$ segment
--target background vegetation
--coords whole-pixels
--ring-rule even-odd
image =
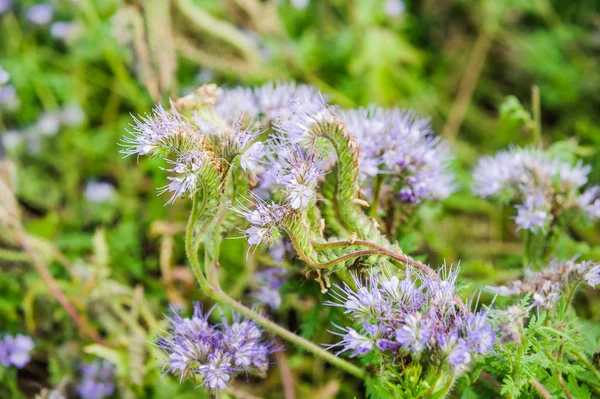
[[[519,275],[523,248],[512,221],[512,211],[494,206],[470,194],[470,172],[478,157],[512,145],[526,145],[535,141],[534,117],[541,114],[543,144],[561,154],[575,154],[593,167],[590,182],[600,182],[600,5],[594,0],[421,1],[372,1],[149,0],[136,2],[112,0],[47,1],[53,12],[46,24],[33,21],[29,12],[34,1],[0,1],[0,65],[11,77],[0,89],[1,174],[8,184],[3,186],[0,240],[0,334],[26,333],[34,338],[33,361],[22,370],[0,369],[0,397],[32,397],[47,387],[73,393],[73,386],[80,379],[79,364],[101,356],[116,365],[117,389],[114,397],[197,398],[204,394],[191,383],[160,377],[161,353],[150,343],[163,326],[160,321],[169,304],[183,309],[202,296],[186,264],[182,234],[189,204],[186,200],[166,207],[167,196],[155,195],[167,178],[159,160],[123,158],[118,144],[134,114],[147,112],[156,103],[184,95],[205,82],[234,86],[293,80],[313,84],[339,105],[351,107],[373,103],[414,109],[420,116],[430,115],[435,131],[448,140],[456,156],[453,166],[463,188],[443,203],[425,205],[399,238],[403,249],[434,265],[461,262],[465,296],[488,285],[500,284]],[[363,395],[359,383],[288,345],[265,380],[239,381],[225,394],[234,397],[281,397],[283,378],[294,379],[297,397],[346,398]],[[283,286],[284,303],[273,319],[315,342],[331,342],[327,321],[340,316],[338,311],[318,306],[323,300],[317,283],[297,274]],[[557,247],[565,258],[579,253],[586,259],[600,261],[600,236],[596,225],[573,223]],[[586,354],[599,348],[600,295],[590,288],[576,298],[578,316],[585,320]],[[249,274],[240,274],[247,250],[243,240],[226,241],[224,268],[231,271],[229,285],[233,294],[242,298],[253,285]],[[14,191],[19,215],[5,210],[10,186]],[[535,103],[534,86],[542,104]]]

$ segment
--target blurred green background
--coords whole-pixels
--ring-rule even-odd
[[[506,211],[470,195],[470,170],[480,156],[513,145],[533,143],[531,124],[532,87],[539,87],[544,144],[561,143],[557,150],[578,155],[593,167],[590,182],[600,182],[600,5],[597,0],[416,1],[386,0],[272,0],[166,0],[128,1],[105,0],[51,1],[0,0],[0,99],[1,158],[12,177],[24,228],[33,238],[63,290],[112,342],[114,353],[78,342],[80,335],[57,304],[47,299],[47,289],[7,231],[0,233],[0,331],[26,331],[37,336],[49,355],[38,358],[38,367],[19,374],[20,389],[31,393],[44,386],[56,386],[75,373],[71,357],[83,351],[121,362],[122,392],[140,397],[201,397],[200,393],[168,379],[159,380],[159,363],[154,364],[146,331],[157,332],[160,315],[170,304],[188,304],[198,296],[191,273],[186,269],[181,230],[189,205],[186,200],[164,207],[167,197],[155,193],[167,181],[162,161],[123,158],[118,144],[135,114],[148,112],[154,104],[179,97],[206,83],[234,86],[293,80],[313,84],[334,103],[347,107],[375,104],[414,109],[420,116],[430,116],[434,129],[449,142],[457,157],[453,165],[463,188],[442,204],[425,205],[403,237],[401,246],[434,264],[463,262],[463,278],[471,290],[503,281],[517,273],[522,249]],[[330,386],[334,376],[318,372],[323,366],[295,353],[291,361],[296,368],[307,368],[301,393],[326,398],[353,387]],[[595,227],[572,226],[575,241],[562,243],[566,257],[577,253],[600,260],[600,235]],[[295,319],[315,313],[309,320],[319,317],[309,299],[286,305],[278,318],[319,342],[309,328]],[[588,305],[581,308],[592,321],[600,321],[600,302],[595,291],[579,299]],[[228,242],[231,268],[244,261],[245,244],[239,240]],[[298,281],[287,288],[292,299],[317,290]],[[264,386],[279,386],[276,374]],[[260,380],[254,389],[264,393]]]

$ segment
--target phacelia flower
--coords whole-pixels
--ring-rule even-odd
[[[286,198],[288,202],[293,209],[298,209],[307,206],[315,197],[318,180],[321,174],[321,170],[317,163],[318,154],[314,151],[307,151],[296,145],[289,146],[279,146],[274,152],[278,154],[277,161],[272,164],[278,166],[272,170],[277,180],[283,187],[286,194]]]
[[[278,243],[280,238],[278,230],[285,217],[291,213],[292,209],[286,206],[276,204],[273,202],[267,202],[253,195],[255,209],[251,210],[243,206],[234,207],[233,209],[236,213],[250,222],[251,226],[245,230],[245,235],[250,245],[258,245],[263,242],[267,243],[269,246]]]
[[[226,388],[235,376],[241,374],[250,374],[265,376],[269,363],[268,356],[278,349],[270,340],[263,338],[264,333],[262,329],[252,321],[234,315],[234,319],[231,324],[224,318],[220,324],[209,324],[208,319],[211,312],[203,313],[199,303],[194,303],[194,312],[191,318],[184,318],[174,312],[168,319],[170,326],[166,335],[158,338],[157,344],[169,357],[165,360],[164,373],[170,372],[178,376],[182,379],[192,375],[200,379],[202,386],[208,390],[217,391]]]
[[[351,351],[352,356],[361,355],[376,349],[391,362],[408,354],[416,361],[423,359],[433,359],[441,362],[446,360],[457,374],[467,370],[473,359],[491,350],[495,341],[495,336],[491,326],[487,312],[467,313],[457,306],[454,299],[458,269],[452,269],[442,273],[442,277],[424,275],[409,269],[405,279],[401,280],[396,276],[390,276],[388,272],[373,273],[365,279],[353,276],[354,289],[348,285],[337,286],[331,291],[334,300],[325,302],[326,305],[342,307],[355,323],[354,327],[337,327],[343,332],[334,334],[342,336],[342,341],[332,346],[343,348],[340,352]]]
[[[533,148],[514,148],[507,151],[501,151],[495,155],[481,158],[473,172],[474,192],[482,198],[494,198],[512,202],[518,211],[515,220],[518,230],[543,231],[548,224],[565,210],[573,209],[582,212],[592,219],[597,219],[600,214],[600,202],[598,198],[598,187],[592,187],[581,193],[581,189],[587,182],[587,176],[592,168],[579,162],[575,164],[553,158],[549,153]]]
[[[517,280],[505,286],[493,287],[488,287],[489,290],[503,296],[522,295],[528,293],[532,294],[534,306],[538,306],[550,309],[557,303],[563,293],[568,289],[572,287],[573,283],[584,282],[588,284],[593,288],[600,283],[600,265],[594,263],[590,261],[578,261],[576,257],[569,260],[563,261],[555,259],[550,262],[546,268],[538,272],[534,272],[526,270],[525,275],[523,280]]]
[[[14,366],[20,369],[27,365],[31,359],[30,353],[34,346],[33,340],[28,336],[18,334],[15,336],[6,335],[0,342],[0,363],[6,367]]]
[[[445,142],[435,135],[427,119],[419,118],[411,111],[403,111],[396,108],[388,110],[373,106],[340,112],[339,118],[346,124],[349,133],[355,138],[360,150],[359,158],[360,178],[368,192],[370,180],[379,174],[383,177],[393,192],[397,193],[400,200],[404,202],[417,203],[428,199],[443,200],[456,189],[453,176],[448,167],[452,157],[448,147]]]
[[[77,391],[82,399],[102,399],[110,396],[114,393],[115,387],[115,368],[113,364],[106,360],[102,360],[98,359],[90,363],[81,365],[80,369],[82,376],[81,382],[77,385]]]
[[[114,197],[115,193],[115,189],[113,185],[107,182],[87,181],[84,191],[84,197],[87,201],[100,203],[108,201]]]
[[[52,6],[50,4],[40,3],[29,7],[26,13],[26,18],[31,22],[38,25],[47,25],[52,19],[54,11]]]
[[[279,289],[285,282],[284,278],[287,274],[287,270],[275,267],[270,267],[255,274],[254,279],[256,283],[256,287],[253,294],[254,297],[259,303],[264,304],[275,310],[279,309],[281,305],[282,299]]]

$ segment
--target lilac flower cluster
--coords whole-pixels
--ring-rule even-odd
[[[364,279],[353,275],[355,289],[346,284],[336,287],[333,291],[334,301],[326,301],[327,305],[341,307],[354,320],[356,328],[348,327],[337,327],[343,332],[334,332],[343,339],[330,347],[341,347],[338,353],[351,351],[351,357],[364,355],[372,351],[379,351],[385,356],[395,359],[409,354],[415,362],[425,358],[439,365],[446,361],[456,373],[466,370],[474,358],[489,351],[494,346],[495,336],[488,318],[487,312],[483,311],[473,314],[467,314],[456,307],[454,299],[458,269],[451,270],[443,280],[418,274],[409,269],[404,281],[387,273],[373,274]]]
[[[426,199],[442,200],[449,196],[456,188],[453,176],[448,169],[448,165],[452,158],[448,145],[435,135],[427,119],[419,118],[411,111],[403,111],[396,108],[388,110],[377,107],[371,107],[343,111],[339,117],[346,125],[350,134],[355,137],[360,148],[360,177],[363,182],[378,176],[387,179],[394,193],[398,193],[401,202],[418,203]]]
[[[115,379],[115,368],[113,364],[106,360],[96,360],[91,363],[81,365],[80,370],[83,378],[77,387],[77,391],[82,399],[100,399],[108,397],[114,393],[115,387],[114,381]]]
[[[28,336],[18,334],[15,336],[6,335],[0,342],[0,363],[5,367],[15,366],[20,369],[29,363],[31,359],[30,353],[34,346],[33,340]]]
[[[11,76],[9,72],[4,69],[0,65],[0,113],[3,111],[13,111],[17,109],[19,105],[19,101],[16,90],[15,86],[9,83]]]
[[[275,122],[281,120],[285,120],[292,116],[295,111],[295,104],[299,102],[311,104],[316,103],[322,103],[321,95],[313,87],[306,85],[299,85],[293,82],[283,83],[269,82],[263,85],[253,88],[237,87],[223,90],[220,100],[215,107],[215,111],[224,119],[230,121],[237,115],[244,115],[250,118],[257,118],[265,122]]]
[[[595,219],[600,218],[600,187],[595,186],[581,192],[581,188],[587,183],[587,177],[591,168],[581,163],[575,164],[552,158],[549,153],[533,148],[514,148],[507,151],[500,152],[494,156],[483,157],[479,161],[473,173],[475,193],[484,198],[510,199],[516,203],[517,214],[515,220],[518,228],[533,231],[544,231],[554,218],[560,215],[563,210],[574,209],[582,211],[589,217]]]
[[[136,118],[130,136],[124,139],[122,152],[126,155],[146,155],[163,156],[176,155],[176,159],[166,159],[172,166],[168,171],[175,175],[169,177],[170,183],[162,189],[161,193],[166,192],[173,193],[169,203],[184,195],[196,192],[204,166],[217,163],[217,158],[231,161],[235,156],[240,155],[240,165],[245,171],[253,168],[264,154],[264,144],[254,141],[261,132],[252,122],[243,128],[240,117],[232,125],[225,125],[211,119],[205,115],[196,112],[189,118],[181,114],[173,105],[169,111],[158,105],[151,114]]]
[[[596,264],[590,261],[579,261],[575,258],[566,261],[552,260],[544,270],[537,272],[526,271],[524,280],[517,280],[506,286],[494,287],[489,287],[490,291],[504,296],[523,295],[527,293],[532,293],[533,305],[549,309],[555,306],[558,301],[566,290],[573,288],[573,282],[577,283],[584,282],[593,288],[600,284],[600,264]]]
[[[220,324],[210,324],[208,320],[211,312],[203,313],[200,303],[195,302],[193,316],[189,318],[183,318],[175,312],[168,318],[170,328],[166,336],[158,337],[157,345],[168,355],[164,369],[165,373],[170,372],[179,376],[182,380],[189,376],[199,377],[203,387],[209,390],[219,390],[227,387],[234,376],[244,373],[265,376],[269,363],[269,355],[277,349],[271,341],[263,339],[263,331],[253,322],[235,315],[232,324],[224,318]]]
[[[255,206],[253,210],[240,206],[233,209],[237,214],[245,218],[252,226],[244,231],[249,245],[258,245],[263,242],[270,246],[279,242],[280,237],[279,228],[285,217],[290,213],[291,209],[286,206],[276,204],[273,202],[267,202],[253,195]]]
[[[254,290],[253,297],[260,303],[269,306],[271,309],[276,310],[281,306],[282,298],[279,289],[285,282],[284,278],[287,274],[287,270],[275,267],[271,267],[260,271],[254,275],[255,284],[256,288]]]

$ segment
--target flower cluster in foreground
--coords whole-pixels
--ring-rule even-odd
[[[113,364],[106,360],[96,360],[90,363],[81,365],[80,370],[81,370],[82,378],[81,382],[78,384],[77,389],[78,394],[84,399],[100,399],[108,397],[112,395],[115,389],[115,368]]]
[[[589,261],[584,261],[578,262],[576,258],[565,261],[560,261],[554,258],[545,269],[539,272],[526,271],[525,279],[521,280],[517,280],[505,286],[495,287],[490,287],[490,290],[504,296],[532,294],[533,305],[543,307],[549,309],[553,308],[564,293],[573,288],[573,283],[585,282],[593,288],[600,283],[600,264],[595,264]]]
[[[364,355],[373,351],[378,351],[385,357],[391,358],[391,363],[408,355],[416,362],[423,360],[439,366],[446,362],[456,374],[467,370],[474,358],[492,349],[495,341],[495,336],[486,311],[481,311],[474,314],[466,313],[456,306],[455,299],[456,280],[458,273],[458,269],[449,270],[445,279],[423,275],[409,269],[404,280],[386,273],[372,274],[367,278],[363,279],[354,275],[353,282],[355,289],[344,283],[333,290],[334,301],[327,301],[326,305],[342,307],[355,323],[355,327],[338,327],[343,331],[335,333],[343,339],[331,347],[341,347],[338,353],[351,351],[351,357]]]
[[[174,166],[168,170],[176,174],[164,190],[173,193],[172,201],[185,194],[192,194],[198,189],[204,165],[221,161],[231,162],[238,154],[240,167],[252,176],[257,185],[254,191],[262,199],[272,198],[293,209],[301,209],[315,202],[318,183],[333,164],[334,151],[325,145],[323,153],[318,145],[319,129],[326,130],[332,127],[341,129],[351,138],[352,146],[358,147],[358,171],[362,190],[368,195],[391,194],[402,202],[417,203],[427,199],[442,200],[455,190],[454,178],[448,169],[448,163],[452,157],[445,143],[434,134],[427,120],[419,118],[410,111],[372,107],[364,109],[344,110],[327,104],[319,92],[310,86],[291,83],[270,83],[254,88],[239,87],[228,89],[200,88],[198,93],[179,100],[168,110],[158,106],[153,113],[136,119],[130,137],[125,138],[123,154],[132,155],[177,156],[168,161]],[[199,102],[211,110],[194,108]],[[266,127],[264,131],[256,126],[257,121]]]
[[[535,231],[544,230],[565,211],[572,209],[581,211],[592,219],[600,219],[600,187],[594,186],[582,191],[582,187],[587,183],[590,167],[581,163],[575,164],[554,158],[547,152],[533,148],[515,148],[510,150],[500,152],[494,156],[484,157],[480,159],[473,173],[475,193],[484,198],[491,197],[515,202],[517,211],[515,221],[519,229]]]
[[[200,303],[196,302],[194,306],[194,311],[191,318],[183,318],[175,312],[168,319],[170,326],[167,335],[158,337],[157,345],[168,355],[164,370],[180,376],[181,379],[191,376],[199,378],[203,387],[210,390],[218,390],[226,388],[233,377],[239,374],[250,374],[264,377],[269,365],[269,355],[277,350],[272,341],[263,338],[263,330],[252,321],[234,315],[233,322],[229,323],[224,317],[220,324],[210,324],[208,320],[211,312],[203,313]]]
[[[5,367],[15,366],[20,369],[27,365],[31,359],[30,353],[34,346],[33,340],[28,336],[18,334],[15,336],[6,335],[0,342],[0,363]]]

